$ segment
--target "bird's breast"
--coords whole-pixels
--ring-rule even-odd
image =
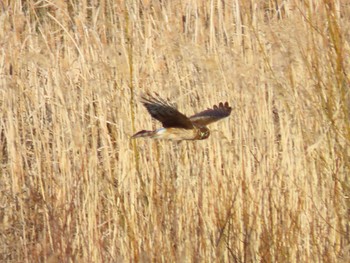
[[[177,140],[192,140],[196,139],[197,135],[197,130],[195,129],[191,129],[173,128],[161,128],[157,130],[156,130],[155,134],[152,137],[156,139],[160,139]]]

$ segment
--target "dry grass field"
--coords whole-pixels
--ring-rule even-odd
[[[0,262],[350,262],[350,0],[253,0],[247,1],[229,0],[146,0],[140,1],[104,0],[0,0]],[[151,119],[139,99],[146,92],[157,93],[174,101],[183,112],[189,115],[226,100],[233,106],[232,116],[210,126],[212,132],[208,140],[175,142],[144,139],[130,140],[131,135],[141,129],[151,129],[161,125]]]

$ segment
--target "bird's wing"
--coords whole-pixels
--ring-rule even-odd
[[[232,110],[232,109],[227,102],[224,103],[220,102],[218,106],[214,105],[212,109],[208,108],[208,109],[198,113],[194,115],[189,118],[195,126],[205,126],[213,122],[215,122],[219,120],[229,116]]]
[[[156,98],[149,94],[145,95],[147,96],[142,96],[142,102],[151,116],[161,122],[165,128],[173,127],[176,128],[193,129],[194,127],[190,119],[176,109],[175,105],[159,97],[158,93]]]

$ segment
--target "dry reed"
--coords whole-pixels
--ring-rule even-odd
[[[269,1],[158,1],[154,0],[132,1],[93,0],[73,1],[17,1],[1,0],[0,5],[0,165],[0,201],[0,261],[5,262],[350,262],[350,195],[349,167],[350,120],[349,77],[350,4],[347,0]],[[146,140],[130,141],[130,136],[138,129],[152,128],[156,125],[138,101],[139,95],[145,92],[156,92],[175,101],[183,112],[190,114],[222,101],[228,101],[234,108],[231,117],[212,126],[213,131],[208,140],[195,142],[175,142]]]

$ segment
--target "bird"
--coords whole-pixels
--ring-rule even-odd
[[[168,100],[162,99],[156,92],[154,97],[148,93],[141,97],[141,101],[151,116],[155,119],[161,122],[163,127],[155,130],[142,130],[134,134],[131,138],[132,139],[147,137],[155,139],[160,139],[180,141],[185,140],[202,140],[207,139],[210,135],[210,131],[207,127],[207,125],[229,116],[232,110],[228,102],[220,102],[219,104],[193,115],[188,117],[179,111],[175,105]]]

